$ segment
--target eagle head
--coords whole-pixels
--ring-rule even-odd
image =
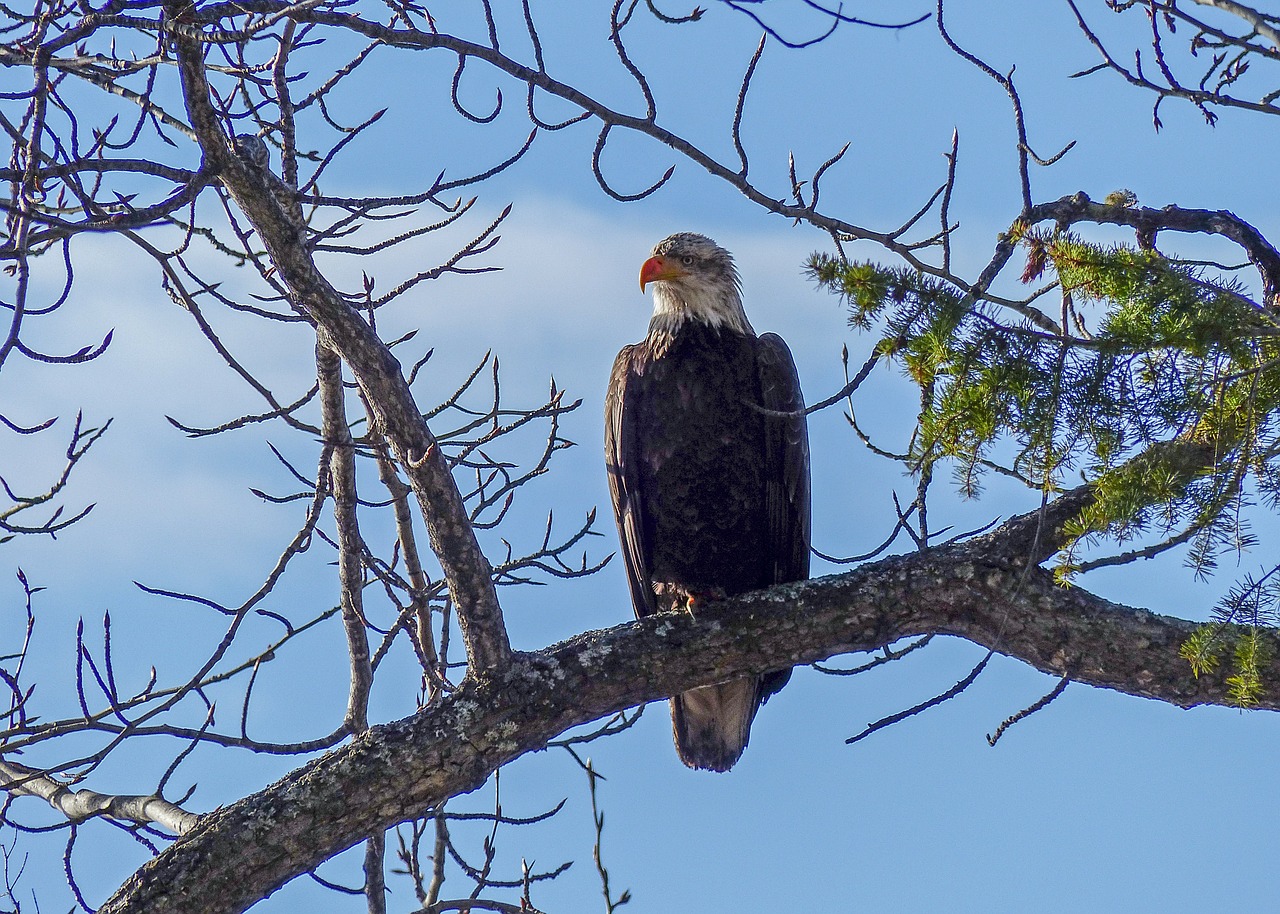
[[[641,265],[640,290],[652,283],[654,291],[654,311],[649,332],[673,333],[687,320],[696,320],[715,328],[724,328],[741,333],[755,335],[742,306],[740,280],[731,254],[706,236],[694,233],[682,232],[667,237],[654,246],[651,256]]]

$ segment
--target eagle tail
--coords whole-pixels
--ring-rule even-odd
[[[726,772],[737,762],[748,744],[751,724],[760,702],[760,681],[753,677],[694,689],[673,697],[671,703],[675,746],[680,759],[691,768]]]

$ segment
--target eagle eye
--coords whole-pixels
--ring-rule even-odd
[[[686,255],[681,258],[682,263],[686,266],[691,266],[694,261],[694,257],[690,255]]]

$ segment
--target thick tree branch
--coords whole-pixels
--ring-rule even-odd
[[[1013,518],[993,532],[964,541],[963,546],[972,555],[991,561],[1002,561],[1014,566],[1037,565],[1047,560],[1070,541],[1065,529],[1068,522],[1094,502],[1094,486],[1087,483],[1065,492],[1047,503],[1041,511],[1035,511]],[[1155,443],[1125,465],[1141,472],[1146,468],[1159,468],[1160,472],[1172,475],[1178,485],[1184,485],[1195,478],[1212,472],[1222,443],[1185,439]]]
[[[292,305],[315,323],[321,342],[336,351],[351,368],[378,425],[405,471],[425,518],[431,545],[439,559],[455,603],[467,648],[470,669],[477,674],[499,667],[511,651],[491,575],[491,567],[479,547],[465,507],[446,460],[424,421],[397,360],[372,328],[319,271],[305,241],[305,231],[295,202],[285,198],[284,188],[268,171],[256,169],[235,154],[210,100],[201,44],[181,35],[174,39],[188,112],[206,160],[216,168],[223,185],[253,225],[290,293]]]
[[[501,674],[470,681],[414,717],[372,729],[349,745],[300,769],[257,795],[209,815],[196,831],[135,873],[102,912],[240,911],[292,878],[377,830],[411,818],[449,798],[478,788],[495,768],[542,746],[566,729],[703,684],[817,660],[930,632],[956,635],[1060,677],[1188,707],[1204,703],[1229,704],[1228,670],[1195,677],[1178,652],[1196,624],[1112,603],[1081,589],[1057,587],[1050,572],[1001,559],[1013,548],[1001,538],[1024,539],[1030,516],[1016,518],[988,539],[994,558],[968,543],[884,560],[841,575],[782,586],[710,605],[696,615],[668,614],[581,635],[533,654],[516,654]],[[1280,682],[1280,635],[1264,630],[1270,660],[1262,681]],[[1259,707],[1280,710],[1280,695],[1266,695]]]

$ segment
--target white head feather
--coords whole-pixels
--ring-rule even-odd
[[[674,334],[685,321],[695,320],[717,329],[723,329],[754,336],[754,331],[749,322],[742,304],[740,280],[731,254],[708,238],[696,233],[676,233],[661,241],[653,248],[652,256],[664,258],[674,269],[675,276],[653,280],[654,309],[649,328],[650,336]]]

